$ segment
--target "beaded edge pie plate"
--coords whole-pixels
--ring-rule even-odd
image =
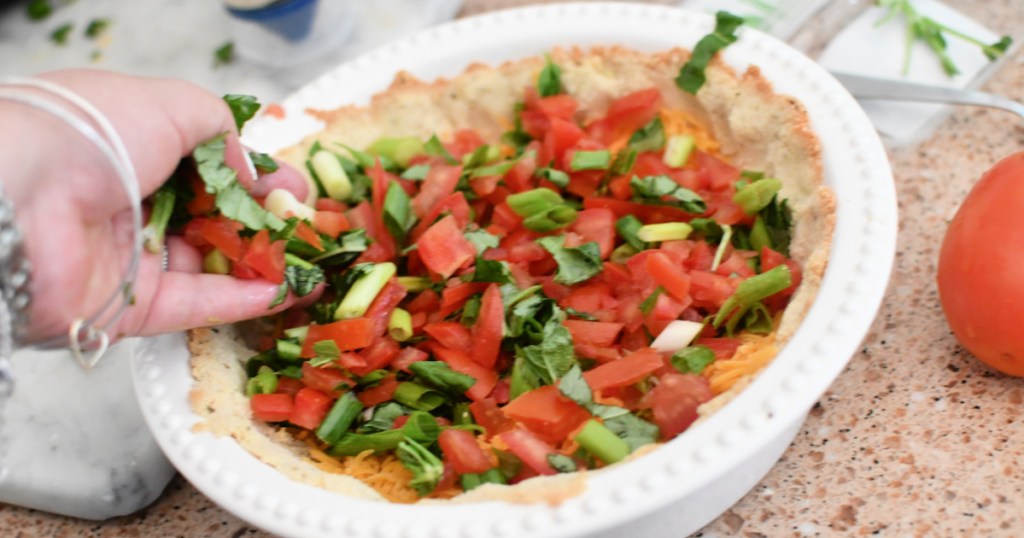
[[[709,420],[650,454],[589,476],[587,491],[557,506],[492,503],[442,506],[402,505],[347,498],[289,480],[248,453],[232,440],[191,431],[198,420],[187,400],[192,381],[182,334],[135,341],[133,371],[140,406],[154,436],[176,467],[201,491],[233,514],[269,531],[286,536],[520,536],[573,536],[589,534],[685,534],[707,523],[743,495],[775,462],[810,408],[847,363],[870,326],[886,288],[895,253],[897,209],[891,171],[881,142],[862,110],[839,84],[813,61],[771,37],[745,28],[739,41],[725,50],[722,59],[740,73],[749,64],[757,65],[778,92],[801,100],[822,143],[825,183],[837,196],[836,226],[828,268],[813,307],[790,342],[752,384]],[[334,69],[284,101],[286,120],[261,118],[248,125],[244,140],[258,151],[276,151],[323,127],[303,112],[306,108],[333,108],[346,103],[365,104],[371,95],[388,87],[395,72],[404,69],[425,80],[456,75],[472,62],[497,63],[544,52],[555,46],[623,45],[646,52],[681,46],[690,48],[714,26],[709,16],[666,7],[631,4],[597,3],[552,5],[498,12],[446,24],[394,43]]]

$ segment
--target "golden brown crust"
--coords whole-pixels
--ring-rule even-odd
[[[739,76],[716,58],[707,70],[707,84],[694,96],[678,89],[673,80],[690,53],[680,48],[648,55],[621,47],[562,48],[552,52],[567,91],[579,101],[577,120],[584,124],[605,114],[611,100],[639,89],[658,87],[668,108],[682,110],[712,130],[726,159],[743,168],[760,170],[783,181],[783,196],[788,198],[796,222],[790,255],[803,266],[803,281],[782,318],[776,339],[780,346],[792,335],[809,308],[824,274],[834,222],[834,197],[822,184],[821,150],[802,105],[790,97],[777,95],[755,66]],[[332,111],[310,110],[311,115],[325,122],[325,129],[277,155],[302,171],[308,150],[315,141],[329,148],[339,143],[362,149],[383,136],[449,137],[459,128],[475,129],[485,140],[493,140],[509,129],[515,103],[521,100],[523,88],[532,85],[544,61],[533,57],[492,67],[476,63],[456,78],[424,82],[402,71],[386,91],[374,97],[367,107],[346,106]],[[247,450],[293,479],[355,497],[381,499],[377,493],[354,478],[326,473],[311,464],[305,446],[252,421],[243,391],[244,373],[239,362],[249,356],[231,328],[194,330],[190,339],[196,384],[192,394],[193,408],[206,419],[206,427],[218,435],[232,435]],[[486,485],[449,501],[422,502],[467,502],[489,500],[556,503],[585,489],[585,474],[534,478],[514,487]],[[703,419],[722,406],[752,380],[750,376],[699,409]]]

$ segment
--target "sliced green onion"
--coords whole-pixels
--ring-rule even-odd
[[[278,384],[278,378],[274,370],[267,366],[260,366],[255,376],[248,380],[246,388],[246,393],[248,397],[258,394],[270,394],[276,391]]]
[[[555,191],[545,188],[539,188],[527,191],[510,195],[505,199],[509,206],[517,215],[524,217],[528,217],[539,214],[545,213],[557,206],[561,206],[564,202],[563,198]]]
[[[692,136],[686,135],[674,135],[668,139],[663,156],[663,162],[670,167],[677,168],[683,167],[687,162],[695,146],[695,140]]]
[[[215,248],[205,255],[203,259],[203,270],[205,273],[226,275],[230,273],[231,269],[231,261],[219,250]]]
[[[751,215],[755,214],[768,205],[776,194],[780,191],[782,184],[780,180],[772,178],[766,178],[754,182],[747,185],[738,190],[733,197],[733,200],[746,214]]]
[[[732,227],[729,225],[722,225],[723,234],[713,259],[711,270],[712,272],[716,270],[720,264],[725,251],[730,243],[732,235]]]
[[[547,213],[548,218],[564,226],[575,221],[578,213],[576,209],[572,207],[563,205],[553,209]]]
[[[164,238],[167,226],[173,213],[177,196],[174,190],[168,187],[164,187],[157,190],[153,197],[153,205],[149,221],[143,230],[146,249],[150,252],[156,254],[161,253],[164,246]]]
[[[405,276],[399,276],[396,281],[409,292],[420,292],[430,288],[432,283],[427,277]]]
[[[469,473],[461,475],[461,482],[465,491],[468,491],[487,483],[502,484],[507,484],[505,477],[498,468],[494,468],[482,473]]]
[[[610,256],[610,260],[615,263],[622,264],[626,263],[627,260],[639,252],[631,245],[627,243],[624,243],[613,250]]]
[[[360,434],[350,433],[345,435],[334,445],[328,451],[331,455],[340,456],[356,455],[366,450],[372,450],[378,452],[393,450],[407,437],[420,443],[431,444],[435,442],[440,432],[440,428],[432,415],[422,411],[413,411],[405,425],[401,428],[368,434]]]
[[[329,197],[335,200],[344,201],[352,194],[352,184],[340,161],[336,155],[329,151],[323,150],[315,153],[310,159],[310,166]]]
[[[280,339],[276,341],[276,350],[280,358],[292,360],[299,359],[302,351],[302,345],[288,340]]]
[[[470,411],[468,402],[458,402],[453,405],[452,418],[452,422],[454,426],[472,425],[476,423]]]
[[[755,250],[760,251],[764,247],[772,248],[772,243],[770,234],[763,218],[759,215],[755,220],[749,234],[750,246]]]
[[[414,157],[425,154],[425,150],[423,141],[416,137],[398,137],[394,138],[381,138],[372,143],[367,149],[367,153],[384,157],[391,160],[399,166],[403,168],[407,167],[410,160]]]
[[[305,340],[310,326],[301,326],[283,330],[286,337],[291,338],[297,339],[301,341]]]
[[[607,150],[599,150],[597,151],[578,151],[574,152],[571,160],[570,167],[570,171],[599,170],[607,170],[611,164],[611,153]]]
[[[692,231],[692,227],[688,224],[683,222],[669,222],[671,223],[650,224],[642,226],[637,232],[637,237],[644,242],[657,242],[686,239]]]
[[[630,454],[630,448],[628,444],[599,422],[591,418],[574,438],[585,450],[606,463],[615,463],[623,459]]]
[[[764,273],[750,277],[740,283],[733,294],[725,301],[712,322],[713,326],[717,328],[727,318],[731,317],[738,320],[749,310],[762,300],[789,287],[792,283],[792,277],[787,265],[780,265]]]
[[[390,262],[382,262],[374,265],[369,272],[358,279],[350,288],[334,313],[334,320],[358,318],[364,315],[373,301],[390,279],[397,271],[395,264]]]
[[[560,206],[543,213],[539,213],[525,218],[523,222],[523,226],[531,231],[542,232],[549,232],[563,227],[575,221],[577,214],[576,209],[566,206]]]
[[[347,432],[364,407],[358,398],[351,392],[345,392],[335,403],[315,432],[317,437],[326,443],[331,444],[337,443]]]
[[[411,382],[400,382],[393,395],[393,399],[398,402],[411,408],[423,411],[430,411],[442,405],[446,402],[446,398],[439,392],[425,386]]]
[[[413,333],[410,313],[406,310],[401,308],[395,308],[390,317],[388,325],[388,333],[394,339],[399,342],[403,342],[412,337]]]

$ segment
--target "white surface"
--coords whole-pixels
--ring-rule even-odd
[[[707,523],[742,496],[777,459],[812,405],[840,372],[867,331],[881,301],[893,262],[896,237],[896,204],[892,176],[883,147],[867,117],[842,87],[815,63],[767,35],[743,29],[740,41],[724,51],[724,61],[740,69],[753,62],[782,91],[802,100],[822,141],[826,180],[838,197],[838,214],[831,261],[819,295],[804,324],[772,364],[745,391],[709,420],[641,459],[590,474],[587,491],[557,507],[496,503],[439,506],[403,505],[349,499],[291,481],[245,452],[234,441],[190,430],[197,419],[186,401],[191,382],[181,338],[176,336],[143,344],[134,358],[136,389],[144,414],[157,439],[176,466],[198,489],[238,516],[273,533],[288,536],[532,536],[682,536]],[[248,142],[266,152],[296,141],[318,127],[299,112],[307,106],[324,107],[366,102],[373,93],[386,89],[395,71],[403,68],[424,79],[456,74],[473,61],[495,62],[540,53],[556,45],[620,43],[648,51],[691,45],[713,27],[710,16],[664,7],[634,4],[563,4],[494,13],[445,25],[392,44],[334,70],[285,101],[286,121],[262,118],[245,131]]]
[[[131,513],[153,501],[164,489],[174,472],[146,428],[133,394],[129,344],[122,343],[111,348],[103,361],[90,371],[82,371],[66,351],[19,351],[12,359],[16,384],[14,393],[0,411],[0,502],[14,504],[89,519],[102,519]]]
[[[832,40],[818,59],[825,68],[833,71],[956,88],[968,88],[974,84],[991,64],[976,46],[955,37],[947,38],[947,50],[960,72],[955,78],[947,76],[934,52],[919,39],[912,47],[909,69],[904,76],[906,29],[905,20],[899,15],[879,26],[886,12],[884,8],[872,7],[862,13]],[[913,144],[925,138],[950,112],[950,106],[900,102],[864,101],[863,107],[878,129],[895,146]],[[998,41],[999,36],[957,11],[934,0],[915,0],[914,5],[922,14],[987,43]]]
[[[684,0],[679,4],[684,8],[713,13],[723,10],[746,18],[745,24],[749,25],[783,40],[788,40],[813,14],[833,0]]]
[[[279,100],[338,63],[392,40],[454,17],[462,5],[462,0],[353,0],[356,13],[356,27],[349,40],[336,49],[305,63],[284,69],[269,67],[240,58],[230,65],[214,67],[214,50],[232,39],[229,29],[229,18],[221,0],[87,0],[63,5],[42,22],[28,22],[22,4],[13,5],[0,20],[0,77],[10,75],[28,75],[52,69],[72,67],[92,67],[150,76],[167,76],[190,80],[216,93],[244,93],[258,96],[265,103]],[[95,41],[85,38],[82,31],[94,18],[109,18],[111,24],[105,37]],[[75,25],[66,47],[56,46],[49,37],[53,30],[68,21]],[[90,60],[94,51],[100,51],[99,61]],[[326,0],[332,2],[351,0]]]

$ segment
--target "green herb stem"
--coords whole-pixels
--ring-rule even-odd
[[[613,432],[596,420],[590,419],[574,438],[580,445],[592,455],[609,464],[619,462],[631,453],[630,446]]]
[[[168,224],[173,213],[177,196],[173,188],[161,187],[153,196],[153,205],[149,222],[143,230],[146,249],[152,254],[160,254],[163,249],[165,235]]]

